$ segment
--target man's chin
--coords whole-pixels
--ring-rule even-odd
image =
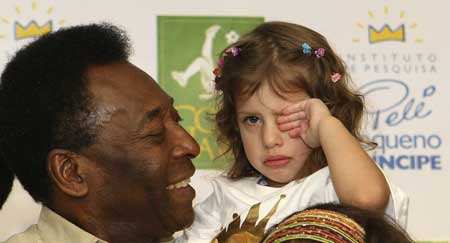
[[[192,224],[194,220],[194,213],[193,209],[189,209],[191,210],[186,210],[183,215],[179,215],[184,217],[182,218],[181,218],[177,221],[179,222],[177,231],[180,230],[182,230],[192,225]]]
[[[187,201],[182,203],[174,204],[172,200],[169,207],[164,208],[161,214],[158,215],[158,220],[156,220],[164,229],[174,231],[178,231],[191,225],[193,221],[194,217],[194,211],[192,207],[192,203]]]
[[[194,210],[192,206],[193,197],[182,197],[176,196],[172,194],[170,198],[171,206],[172,210],[170,210],[169,215],[168,222],[172,222],[168,226],[175,231],[179,231],[184,229],[188,227],[193,224],[194,218]]]

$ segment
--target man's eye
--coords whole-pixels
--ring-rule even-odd
[[[244,123],[250,124],[248,125],[253,125],[258,123],[259,121],[260,123],[260,119],[256,116],[247,116],[243,119]]]
[[[153,142],[154,142],[158,143],[163,141],[165,137],[165,131],[163,130],[159,131],[156,131],[151,133],[146,136],[149,139]]]
[[[183,121],[183,119],[179,113],[177,112],[176,111],[175,120],[175,121],[179,123]]]
[[[179,113],[176,109],[173,109],[171,113],[174,120],[178,123],[182,122],[183,120],[183,119]]]

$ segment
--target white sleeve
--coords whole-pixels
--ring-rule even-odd
[[[329,175],[328,173],[325,184],[325,203],[340,203],[340,201],[337,194],[331,179],[330,173]],[[327,172],[329,173],[329,171]]]
[[[222,193],[218,189],[217,184],[213,183],[213,191],[211,195],[207,197],[204,201],[198,204],[194,208],[195,216],[193,224],[188,228],[184,230],[182,236],[178,237],[176,240],[177,243],[185,242],[198,243],[210,243],[213,238],[220,232],[222,225],[220,220],[221,216],[220,211],[221,213],[220,205],[222,200],[220,194]]]
[[[403,192],[400,188],[393,184],[388,181],[390,192],[390,196],[388,205],[386,209],[385,213],[395,220],[402,228],[406,229],[407,225],[408,214],[409,202],[409,198],[404,191]]]

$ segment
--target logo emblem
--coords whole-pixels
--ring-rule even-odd
[[[383,42],[407,42],[406,34],[413,37],[409,39],[416,43],[423,43],[423,38],[412,36],[415,34],[415,30],[418,26],[417,22],[408,23],[407,14],[403,10],[398,13],[391,14],[389,7],[384,7],[384,9],[381,13],[373,11],[368,11],[368,23],[366,24],[360,21],[357,24],[357,28],[363,30],[367,31],[368,35],[367,41],[371,44],[375,44]],[[352,40],[353,42],[358,43],[363,41],[363,39],[359,37],[354,37]]]
[[[397,41],[404,42],[405,40],[405,27],[402,23],[397,29],[393,30],[392,29],[389,25],[385,24],[380,30],[375,29],[374,27],[370,25],[368,26],[369,34],[369,42],[371,43],[375,43],[383,41]]]
[[[30,38],[34,38],[45,34],[55,30],[55,27],[63,25],[66,21],[63,19],[56,20],[48,17],[53,14],[54,8],[52,7],[41,7],[36,1],[32,1],[31,6],[14,6],[14,14],[2,12],[0,18],[0,23],[4,26],[9,26],[6,28],[0,26],[0,40],[3,39],[21,40]],[[4,14],[10,15],[8,17]],[[13,30],[10,32],[6,30]]]
[[[37,21],[32,20],[28,25],[24,26],[20,23],[19,22],[15,22],[14,26],[15,34],[15,39],[23,39],[43,35],[52,31],[53,27],[52,22],[51,20],[47,21],[44,25],[40,26],[35,22]]]

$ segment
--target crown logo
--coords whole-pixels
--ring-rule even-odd
[[[33,37],[37,37],[48,33],[52,31],[52,21],[50,20],[44,24],[45,25],[39,26],[35,20],[31,21],[25,26],[16,21],[14,25],[15,34],[15,38],[16,40],[28,38]]]
[[[404,24],[401,25],[394,30],[392,30],[392,29],[389,25],[385,24],[379,29],[381,30],[377,30],[373,27],[369,25],[369,42],[372,43],[376,43],[384,41],[397,41],[404,42],[405,40],[405,28]]]

